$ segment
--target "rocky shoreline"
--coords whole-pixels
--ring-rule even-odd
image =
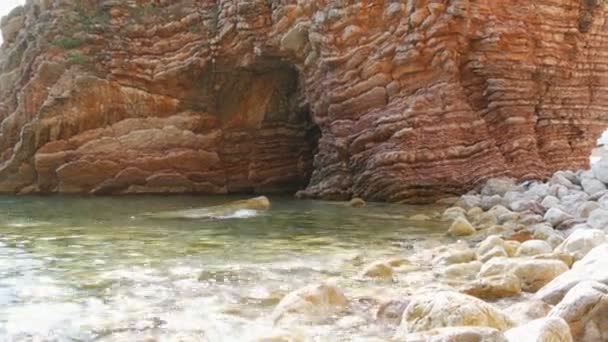
[[[391,282],[396,275],[400,277],[399,286],[406,286],[398,297],[377,299],[377,305],[372,307],[374,319],[394,331],[393,340],[400,341],[608,341],[608,159],[595,163],[591,171],[557,171],[547,182],[526,182],[519,184],[508,178],[492,179],[478,191],[463,195],[440,215],[449,227],[447,233],[455,238],[453,243],[429,249],[421,249],[410,255],[375,261],[363,267],[358,277],[364,282]],[[350,309],[362,298],[351,298],[331,279],[326,283],[310,285],[285,296],[276,307],[273,316],[276,325],[287,318],[299,320],[313,317],[317,319],[333,317],[339,322],[357,320]],[[296,341],[300,338],[284,331],[263,341]],[[435,218],[417,214],[412,220],[429,220]]]

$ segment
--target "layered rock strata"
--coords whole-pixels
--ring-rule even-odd
[[[463,192],[492,177],[507,175],[521,179],[542,178],[561,168],[584,168],[596,139],[606,126],[608,105],[608,27],[606,5],[597,0],[489,1],[446,0],[440,1],[304,1],[156,0],[110,1],[30,0],[1,21],[4,43],[0,58],[0,191],[10,193],[55,192],[94,193],[216,193],[290,191],[306,186],[300,196],[339,199],[356,196],[374,200],[424,202],[445,194]]]

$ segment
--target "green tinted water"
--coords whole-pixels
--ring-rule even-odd
[[[365,263],[389,256],[403,256],[429,241],[440,241],[445,225],[435,221],[419,222],[407,220],[413,214],[434,213],[436,208],[381,204],[372,204],[360,210],[328,202],[294,200],[290,198],[272,198],[272,210],[258,215],[221,219],[183,220],[161,220],[140,217],[145,213],[216,205],[236,198],[164,197],[83,198],[79,197],[0,197],[0,341],[249,341],[273,329],[269,316],[278,301],[288,292],[308,284],[330,278],[336,279],[349,298],[363,298],[370,293],[400,290],[410,285],[397,282],[372,284],[355,277]],[[315,326],[305,325],[287,328],[300,329],[314,341],[351,340],[390,336],[391,330],[375,323],[369,308],[362,304],[353,306],[352,314],[363,318],[355,327],[329,320]]]

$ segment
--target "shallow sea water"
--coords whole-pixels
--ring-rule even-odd
[[[376,323],[370,300],[394,296],[420,284],[413,284],[411,278],[401,281],[398,276],[392,283],[367,281],[355,277],[366,263],[387,257],[406,256],[418,249],[435,246],[444,242],[445,224],[434,220],[422,222],[408,220],[412,214],[434,214],[439,208],[372,203],[365,208],[356,209],[332,202],[296,200],[288,197],[271,197],[272,209],[263,213],[244,211],[223,219],[165,220],[143,217],[148,213],[216,205],[240,198],[234,197],[143,196],[137,197],[52,197],[0,197],[0,341],[253,341],[271,332],[284,329],[309,341],[381,341],[391,336],[395,328]],[[325,318],[316,322],[294,321],[276,327],[270,318],[271,312],[284,295],[302,286],[332,278],[353,303],[347,316]],[[421,283],[433,280],[421,279]]]

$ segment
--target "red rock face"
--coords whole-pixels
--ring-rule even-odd
[[[214,0],[100,1],[36,0],[2,20],[4,42],[0,65],[0,191],[14,193],[47,192],[110,193],[207,193],[299,191],[299,196],[338,199],[360,196],[371,200],[425,202],[446,194],[462,193],[490,177],[508,175],[521,179],[542,178],[558,169],[586,167],[595,140],[608,123],[608,16],[606,3],[592,0],[482,1],[453,0],[381,1],[242,1]]]

